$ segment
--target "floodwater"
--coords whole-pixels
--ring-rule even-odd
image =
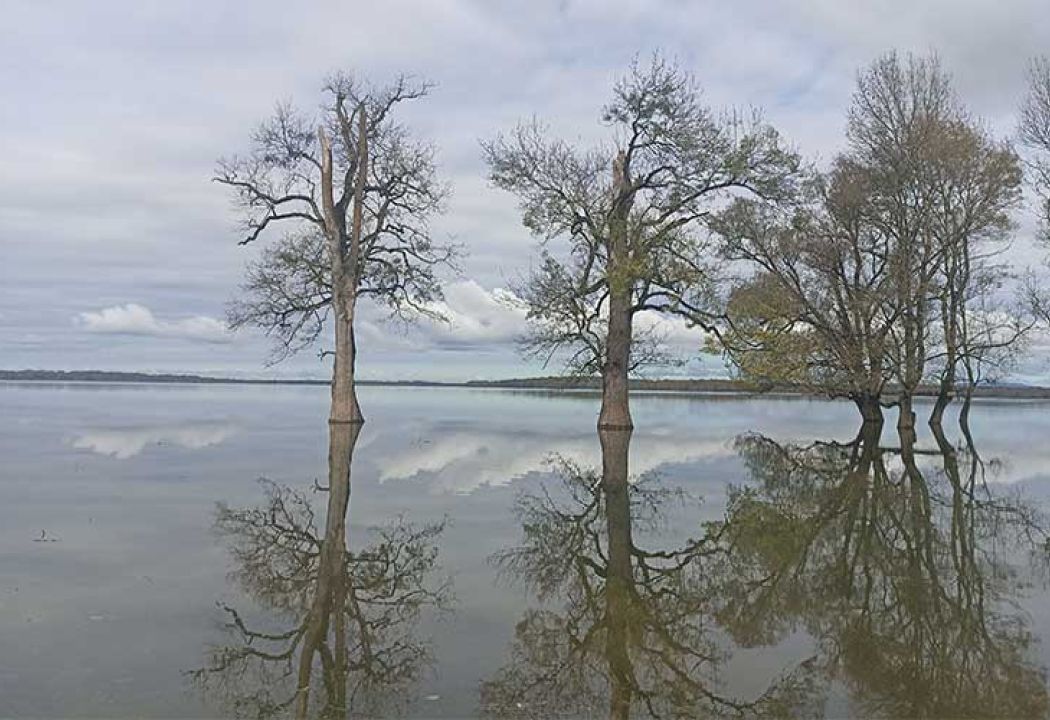
[[[1047,587],[1050,558],[1050,403],[981,401],[973,409],[969,442],[951,416],[939,438],[922,425],[916,439],[898,437],[891,416],[882,430],[862,428],[852,405],[813,400],[651,394],[634,398],[635,432],[597,434],[595,395],[460,389],[362,388],[360,396],[368,421],[361,430],[326,424],[327,392],[323,387],[0,384],[0,717],[254,717],[321,716],[498,717],[693,716],[1046,717],[1050,712],[1050,597]]]

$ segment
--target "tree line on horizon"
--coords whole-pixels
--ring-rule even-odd
[[[1035,330],[1050,326],[1050,297],[1034,273],[1010,265],[1004,254],[1017,234],[1027,186],[1037,201],[1041,242],[1050,243],[1050,58],[1033,60],[1015,139],[997,137],[966,107],[937,57],[890,52],[860,71],[849,108],[845,148],[822,168],[804,158],[758,112],[716,111],[704,103],[694,74],[659,56],[633,63],[600,113],[608,137],[594,146],[578,146],[552,136],[547,126],[534,119],[481,144],[491,184],[518,197],[523,224],[540,240],[537,264],[512,290],[529,319],[522,352],[602,380],[601,429],[631,429],[628,377],[647,366],[677,362],[659,333],[637,322],[643,312],[678,318],[697,330],[697,350],[722,354],[737,377],[760,386],[790,386],[855,402],[865,420],[881,421],[883,409],[896,407],[901,428],[914,427],[913,399],[921,389],[938,388],[930,420],[937,424],[953,399],[962,396],[964,421],[975,388],[1010,371]],[[403,75],[388,85],[372,85],[344,72],[325,81],[321,108],[311,115],[284,103],[252,133],[249,153],[220,160],[215,180],[231,189],[243,217],[242,245],[272,238],[257,260],[249,263],[240,294],[228,307],[231,326],[261,326],[275,341],[275,361],[311,345],[334,325],[331,423],[363,423],[354,385],[356,306],[360,298],[386,307],[394,318],[440,317],[441,272],[456,272],[465,247],[436,239],[429,222],[445,210],[450,187],[439,177],[433,144],[417,138],[395,116],[401,105],[426,97],[432,85]]]

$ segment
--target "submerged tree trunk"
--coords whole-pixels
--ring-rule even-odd
[[[881,425],[883,421],[883,414],[880,400],[876,395],[864,394],[862,395],[856,395],[853,399],[861,414],[864,423],[877,423]]]
[[[598,424],[599,429],[624,430],[633,428],[629,405],[629,376],[633,317],[632,306],[632,285],[630,278],[627,219],[630,207],[630,197],[624,157],[621,153],[613,163],[615,195],[618,205],[613,214],[614,218],[610,230],[607,278],[609,297],[609,316],[602,377],[602,403]]]
[[[913,407],[913,398],[910,392],[902,391],[899,397],[898,408],[899,412],[897,426],[900,431],[905,432],[914,432],[915,422],[915,415]]]
[[[931,426],[940,426],[943,420],[944,412],[953,400],[954,379],[943,378],[941,382],[937,398],[936,399],[928,421]]]
[[[350,494],[350,471],[353,451],[361,430],[361,423],[336,423],[330,425],[328,496],[324,536],[319,554],[314,596],[305,624],[297,671],[297,691],[295,701],[295,718],[306,718],[308,714],[312,674],[315,656],[325,651],[330,627],[335,627],[335,665],[333,675],[326,683],[333,691],[330,703],[338,706],[345,703],[345,691],[339,688],[346,680],[346,655],[344,623],[346,580],[346,517]]]
[[[630,716],[634,684],[628,647],[633,589],[632,542],[628,468],[630,430],[599,430],[603,461],[602,488],[605,502],[608,543],[608,568],[606,582],[606,616],[607,620],[606,651],[610,683],[610,718],[625,720]]]

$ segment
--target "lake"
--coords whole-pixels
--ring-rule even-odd
[[[367,421],[357,438],[329,430],[325,387],[0,383],[0,642],[0,716],[167,717],[289,715],[305,618],[323,576],[347,594],[346,613],[325,616],[348,636],[342,647],[352,713],[420,717],[586,717],[628,711],[634,715],[1047,716],[1050,625],[1046,512],[1050,511],[1050,402],[979,401],[973,409],[969,444],[952,416],[943,439],[921,426],[914,442],[898,438],[890,416],[880,434],[862,430],[852,404],[805,399],[648,394],[633,398],[634,433],[597,437],[595,394],[483,389],[363,387],[359,396]],[[326,516],[330,440],[353,451],[342,575],[324,575]],[[324,647],[313,671],[311,708],[331,707],[330,664],[339,665],[340,649]]]

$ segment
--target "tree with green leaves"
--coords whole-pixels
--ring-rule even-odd
[[[627,378],[638,366],[664,358],[657,335],[639,333],[634,319],[644,310],[681,318],[693,325],[712,328],[720,313],[714,289],[720,273],[707,223],[713,209],[741,192],[770,203],[792,196],[800,170],[799,158],[757,114],[716,113],[704,104],[693,75],[656,56],[649,64],[637,64],[614,86],[612,101],[603,109],[602,120],[611,130],[608,142],[582,149],[550,137],[545,126],[534,121],[483,145],[493,184],[519,197],[524,225],[544,243],[539,265],[517,290],[529,312],[530,332],[524,340],[525,350],[549,360],[560,355],[574,372],[602,374],[603,396],[598,426],[609,429],[632,427]],[[553,251],[554,240],[568,244],[566,253]]]
[[[730,293],[724,348],[743,374],[757,380],[790,383],[853,399],[868,420],[881,416],[882,405],[897,405],[902,426],[914,425],[912,399],[923,383],[936,383],[940,391],[933,418],[938,423],[962,376],[970,390],[988,367],[1006,362],[1032,325],[997,298],[1009,276],[999,259],[1014,231],[1012,216],[1020,201],[1021,169],[1011,145],[993,138],[965,111],[936,57],[903,57],[891,52],[861,72],[848,117],[848,149],[834,160],[830,171],[814,178],[803,202],[786,210],[740,197],[717,218],[729,258],[750,263],[757,272]]]

